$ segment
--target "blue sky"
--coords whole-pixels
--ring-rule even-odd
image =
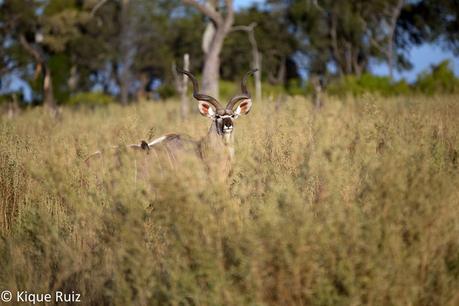
[[[265,3],[265,0],[234,0],[235,5],[237,9],[246,7],[250,6],[255,3],[260,4]]]
[[[414,67],[409,71],[404,71],[401,73],[398,72],[394,74],[397,79],[404,78],[410,81],[414,81],[419,73],[429,69],[432,65],[437,64],[446,59],[449,59],[456,75],[459,76],[459,58],[454,56],[453,53],[438,46],[434,45],[425,45],[411,49],[408,55],[411,59]],[[237,9],[248,7],[255,3],[260,4],[265,3],[265,0],[234,0]],[[372,72],[379,75],[388,75],[387,65],[383,64],[372,66]]]

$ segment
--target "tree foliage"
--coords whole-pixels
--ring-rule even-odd
[[[202,36],[209,19],[179,0],[113,0],[107,1],[85,0],[17,0],[0,2],[0,79],[4,81],[14,76],[28,83],[33,92],[33,100],[63,103],[77,93],[95,91],[116,97],[123,102],[158,95],[159,91],[170,94],[173,83],[172,67],[174,63],[180,67],[184,53],[190,54],[192,72],[199,74],[206,60],[201,47]],[[438,43],[459,55],[458,0],[367,0],[345,1],[319,0],[268,0],[262,5],[256,5],[236,12],[234,26],[247,26],[254,23],[254,34],[261,57],[262,78],[274,86],[300,83],[304,75],[317,76],[325,80],[367,78],[374,63],[386,63],[390,71],[410,69],[412,65],[408,52],[413,46],[428,43]],[[252,52],[247,33],[242,31],[230,31],[222,48],[220,73],[223,80],[235,81],[251,66]],[[0,86],[7,86],[7,82],[1,82]]]

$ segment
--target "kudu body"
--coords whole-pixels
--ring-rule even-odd
[[[183,166],[181,162],[183,158],[193,156],[197,158],[199,162],[204,164],[208,172],[213,176],[221,180],[225,180],[230,173],[235,151],[234,146],[234,127],[233,123],[239,116],[247,114],[251,110],[252,102],[251,97],[247,89],[246,83],[249,76],[258,70],[252,70],[247,72],[241,81],[241,89],[242,93],[231,98],[225,108],[214,98],[206,94],[200,93],[198,83],[196,79],[190,72],[177,69],[177,71],[188,76],[193,84],[193,97],[197,100],[199,112],[204,116],[209,118],[212,122],[206,136],[199,140],[195,140],[184,134],[167,134],[157,138],[149,142],[143,141],[139,144],[128,145],[126,149],[132,149],[147,153],[147,156],[152,156],[157,157],[160,169],[169,168],[176,169]],[[88,163],[93,157],[102,155],[102,151],[97,151],[87,158]],[[150,160],[144,156],[143,160],[148,163]],[[119,147],[113,147],[113,149],[119,149]]]

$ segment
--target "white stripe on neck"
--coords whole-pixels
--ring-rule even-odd
[[[147,144],[150,146],[153,146],[163,141],[168,137],[166,136],[162,136],[158,138]]]

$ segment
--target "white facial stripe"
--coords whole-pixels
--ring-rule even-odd
[[[150,146],[153,146],[163,141],[168,137],[166,136],[162,136],[158,138],[147,144]]]
[[[220,116],[218,117],[223,119],[226,118],[232,118],[232,115],[222,115],[224,116]]]

